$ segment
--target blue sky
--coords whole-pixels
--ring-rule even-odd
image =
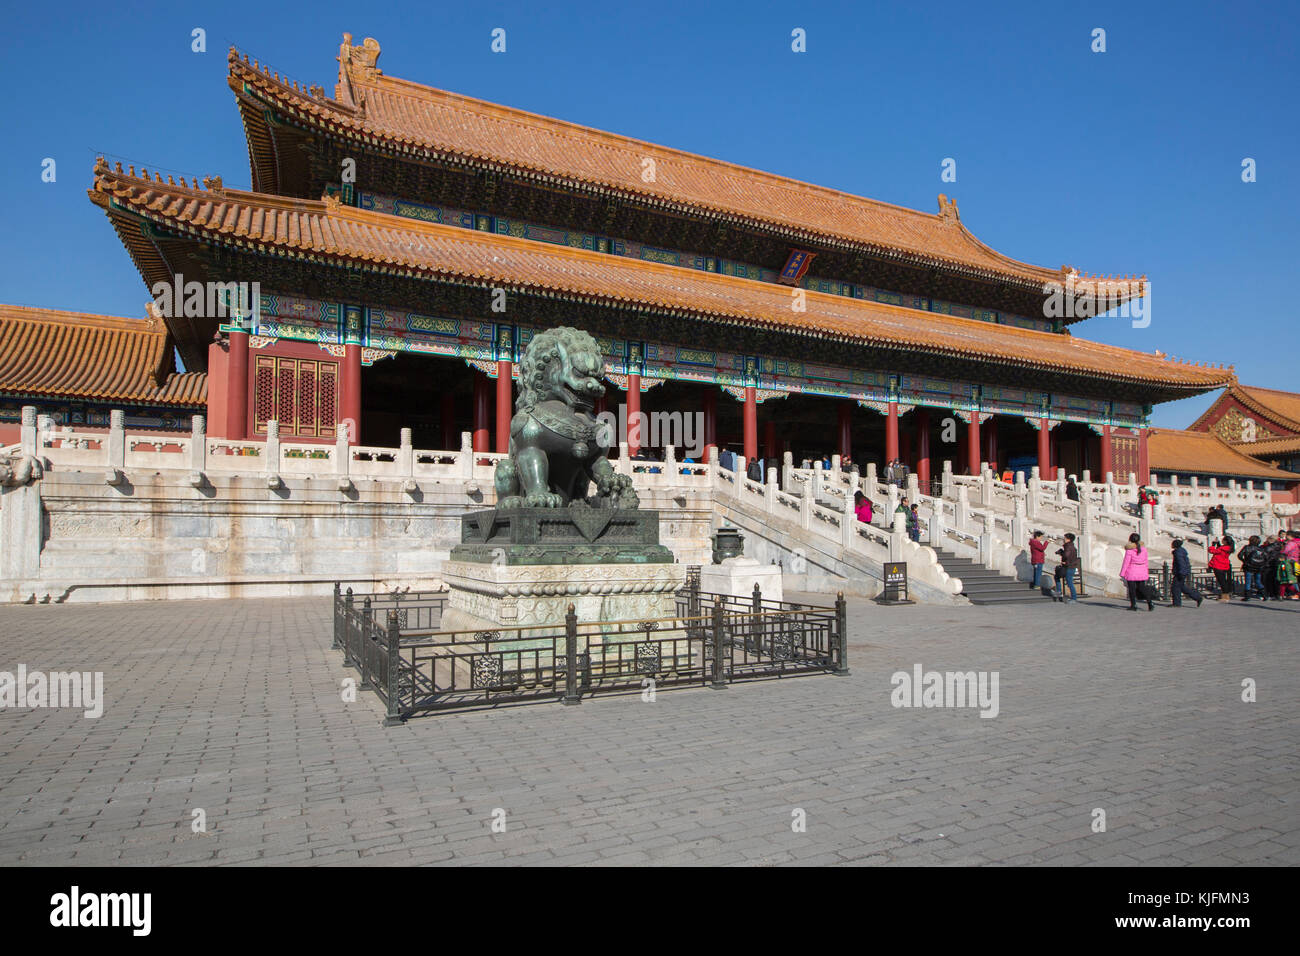
[[[1125,319],[1094,319],[1074,327],[1080,337],[1202,361],[1233,363],[1246,384],[1295,390],[1298,324],[1291,289],[1300,235],[1297,184],[1300,11],[1294,4],[1118,3],[572,3],[262,3],[23,4],[7,10],[8,147],[0,158],[6,189],[0,244],[4,302],[140,316],[149,293],[102,214],[85,198],[95,154],[190,176],[221,175],[229,187],[248,188],[247,154],[233,95],[225,84],[226,50],[231,43],[297,81],[333,88],[341,33],[379,39],[385,73],[931,212],[941,191],[957,199],[964,224],[983,241],[1009,256],[1052,267],[1069,263],[1086,272],[1147,274],[1153,285],[1151,325],[1137,330]],[[1184,428],[1213,399],[1207,396],[1157,407],[1154,424]],[[1257,182],[1242,183],[1240,163],[1248,156],[1257,162]],[[193,28],[206,29],[207,53],[190,52]],[[490,52],[491,30],[506,29],[506,53]],[[957,160],[957,182],[940,182],[941,161]],[[45,157],[57,160],[57,182],[40,181]],[[806,30],[807,53],[790,51],[795,27]],[[1092,30],[1105,29],[1107,52],[1092,53]]]

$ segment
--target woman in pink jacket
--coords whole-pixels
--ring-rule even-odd
[[[1126,547],[1120,574],[1121,579],[1125,581],[1131,611],[1137,611],[1136,600],[1139,595],[1146,599],[1149,611],[1153,611],[1154,605],[1148,594],[1147,583],[1149,577],[1148,552],[1137,533],[1132,533],[1129,539],[1129,543]]]
[[[862,491],[857,491],[855,494],[855,513],[857,520],[871,525],[873,518],[873,511],[871,502]]]

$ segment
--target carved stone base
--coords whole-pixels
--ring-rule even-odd
[[[683,586],[686,570],[681,564],[625,564],[566,566],[503,565],[449,560],[443,564],[442,576],[451,593],[441,627],[445,630],[480,630],[485,628],[548,625],[563,627],[568,605],[573,602],[579,622],[586,624],[619,620],[648,620],[676,616],[675,593]]]
[[[722,563],[702,566],[700,576],[700,588],[703,592],[729,595],[744,600],[752,599],[754,585],[759,584],[762,600],[783,601],[783,586],[782,569],[777,565],[765,565],[753,559],[744,557],[726,558]]]

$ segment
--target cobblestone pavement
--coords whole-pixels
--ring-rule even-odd
[[[660,691],[652,704],[631,695],[434,716],[384,730],[379,703],[369,692],[342,703],[340,655],[330,650],[330,600],[317,599],[0,607],[0,669],[103,670],[108,707],[98,720],[67,710],[0,710],[0,864],[887,864],[1300,864],[1297,680],[1300,675],[1300,604],[1232,604],[1132,613],[1116,602],[947,609],[850,603],[850,674]],[[998,672],[999,714],[983,720],[975,709],[893,708],[891,674],[919,663],[925,669]],[[1258,702],[1241,702],[1245,678],[1258,684]],[[207,834],[191,832],[195,809],[206,812]],[[1093,832],[1094,808],[1105,810],[1106,832]],[[806,812],[806,833],[791,828],[795,809]],[[497,808],[505,811],[506,833],[491,831]]]

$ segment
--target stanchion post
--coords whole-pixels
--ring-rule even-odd
[[[833,673],[839,676],[847,676],[849,672],[847,660],[847,605],[843,592],[838,592],[835,606],[837,639],[838,643],[838,661]]]
[[[401,662],[400,655],[400,619],[397,610],[389,610],[387,617],[387,654],[386,681],[387,713],[382,726],[389,727],[403,724],[399,699]]]
[[[567,607],[565,644],[566,652],[565,694],[563,700],[564,705],[576,705],[581,703],[577,681],[578,660],[577,645],[577,620],[575,604],[571,603]]]

